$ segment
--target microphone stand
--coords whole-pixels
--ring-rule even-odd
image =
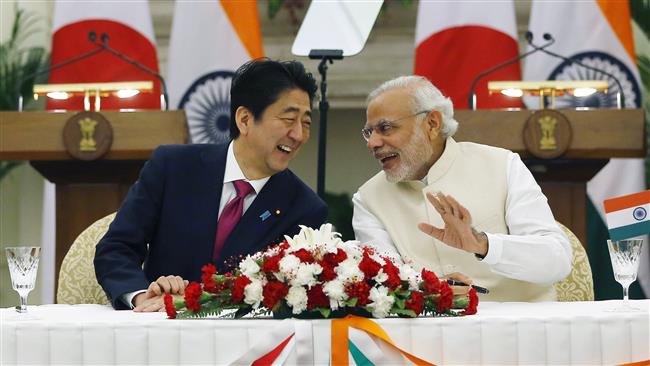
[[[18,111],[21,112],[23,111],[23,96],[21,92],[22,88],[26,81],[41,75],[60,68],[79,61],[86,58],[90,57],[101,52],[103,49],[96,49],[91,51],[81,54],[73,58],[45,68],[36,71],[30,74],[25,77],[21,77],[17,89],[19,97],[18,100]]]
[[[91,31],[89,34],[89,41],[100,48],[100,50],[104,50],[125,61],[145,72],[156,77],[160,81],[162,90],[161,100],[161,110],[168,110],[168,96],[166,83],[161,74],[147,67],[141,63],[130,58],[124,54],[114,49],[108,45],[109,36],[105,33],[101,33],[101,42],[97,42],[95,32]]]
[[[623,91],[622,85],[617,77],[610,73],[602,69],[590,66],[572,58],[569,58],[545,49],[544,50],[545,46],[539,47],[532,43],[532,37],[528,38],[527,36],[527,41],[530,46],[534,48],[534,51],[540,51],[553,57],[561,59],[570,64],[573,63],[590,70],[601,73],[613,79],[617,85],[619,89],[617,93],[617,108],[622,109],[625,105],[625,97]],[[550,33],[544,33],[543,38],[552,42],[556,41]]]
[[[512,58],[504,62],[486,70],[478,74],[473,80],[470,89],[468,100],[468,105],[470,110],[476,110],[476,96],[475,91],[476,85],[481,78],[493,72],[511,64],[529,56],[534,53],[541,51],[545,51],[545,47],[546,48],[552,45],[555,41],[554,39],[550,39],[547,43],[539,47],[535,46],[534,45],[534,49]],[[533,35],[529,30],[526,34],[526,39],[531,43]]]
[[[309,56],[310,59],[321,59],[318,68],[321,78],[320,88],[321,94],[321,99],[319,103],[319,124],[320,122],[319,133],[318,162],[317,179],[317,194],[324,200],[325,188],[325,173],[326,151],[327,127],[327,116],[329,108],[329,103],[327,99],[327,83],[326,79],[328,66],[327,63],[333,64],[333,60],[339,60],[343,59],[343,50],[329,50],[315,49],[310,51]]]

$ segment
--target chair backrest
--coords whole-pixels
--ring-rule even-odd
[[[557,294],[558,301],[594,301],[594,290],[592,272],[586,252],[579,240],[569,229],[559,222],[557,223],[567,236],[571,244],[573,254],[572,263],[572,269],[569,275],[565,279],[554,284]]]
[[[115,213],[113,213],[93,223],[78,236],[70,248],[63,261],[60,269],[57,296],[57,303],[66,304],[109,304],[109,301],[96,279],[93,261],[95,253],[95,246],[107,231],[110,224],[115,217]]]

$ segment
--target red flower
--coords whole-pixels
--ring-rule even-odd
[[[312,309],[318,307],[329,308],[329,299],[325,293],[324,295],[323,289],[321,284],[318,284],[307,290],[307,294],[308,300],[307,308],[311,310]]]
[[[244,290],[246,286],[252,282],[248,277],[242,275],[235,278],[232,290],[231,296],[232,302],[238,304],[243,302],[244,296]]]
[[[366,281],[362,281],[360,282],[356,282],[351,284],[346,287],[345,291],[349,298],[357,298],[356,306],[364,306],[368,304],[368,299],[371,287]]]
[[[279,247],[282,253],[291,246],[289,244],[285,239],[283,242],[279,244]]]
[[[205,291],[213,293],[217,293],[221,291],[216,280],[213,278],[216,273],[216,268],[213,264],[209,264],[202,267],[201,269],[203,273],[201,278]]]
[[[272,309],[276,304],[276,303],[287,295],[289,288],[285,283],[278,281],[269,281],[264,285],[263,290],[263,305],[269,309]]]
[[[347,254],[340,248],[338,248],[336,253],[326,253],[323,258],[319,263],[323,269],[320,276],[320,279],[325,282],[330,281],[336,278],[335,268],[338,264],[347,259]]]
[[[378,273],[381,268],[381,265],[370,257],[367,252],[364,251],[363,258],[359,264],[359,268],[364,274],[366,279],[371,279],[375,277]]]
[[[465,311],[465,315],[472,315],[477,313],[477,308],[479,300],[475,290],[474,288],[470,288],[469,293],[469,302]]]
[[[417,315],[421,314],[424,304],[424,297],[422,293],[418,291],[411,291],[410,295],[411,299],[405,302],[405,306],[407,310],[408,309],[413,310],[416,314]]]
[[[389,258],[384,257],[385,264],[382,268],[384,273],[389,277],[384,283],[389,289],[393,290],[401,285],[401,280],[399,274],[399,270],[392,262]]]
[[[426,270],[424,267],[421,272],[422,276],[422,282],[423,280],[422,287],[425,294],[437,294],[440,290],[440,282],[438,278],[434,272]]]
[[[173,298],[169,293],[165,293],[164,297],[164,301],[165,309],[169,319],[175,319],[177,315],[177,313],[174,305]]]
[[[314,258],[312,254],[308,251],[303,248],[299,250],[291,253],[292,254],[299,258],[302,263],[314,263]]]
[[[447,309],[451,307],[453,300],[453,292],[449,284],[445,281],[440,281],[440,296],[437,300],[438,304],[437,308],[437,312],[442,313]]]
[[[185,298],[186,306],[189,310],[196,312],[200,311],[201,306],[198,300],[202,293],[202,289],[200,284],[196,282],[191,282],[186,288],[184,298]]]
[[[283,254],[281,253],[279,254],[274,256],[268,257],[263,261],[262,268],[263,272],[267,273],[268,274],[279,271],[279,261],[283,258]]]

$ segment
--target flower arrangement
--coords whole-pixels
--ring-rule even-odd
[[[169,318],[181,318],[215,316],[230,316],[238,318],[250,313],[254,315],[267,315],[271,313],[277,317],[323,318],[336,317],[352,314],[382,318],[393,315],[405,317],[416,317],[420,315],[451,316],[475,314],[479,299],[472,288],[468,295],[455,296],[447,282],[438,278],[435,273],[424,269],[418,274],[409,264],[402,264],[376,252],[373,248],[361,245],[354,241],[343,242],[330,224],[325,224],[319,229],[303,227],[300,233],[262,252],[246,257],[232,273],[218,274],[214,265],[210,264],[203,267],[202,283],[191,282],[185,290],[184,299],[176,300],[170,295],[164,296],[165,306]]]

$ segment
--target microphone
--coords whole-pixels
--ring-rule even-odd
[[[569,58],[545,49],[545,46],[539,47],[535,45],[532,41],[533,38],[531,32],[527,32],[526,37],[527,43],[532,47],[534,51],[540,51],[553,57],[561,59],[566,62],[570,64],[574,63],[575,64],[590,70],[601,73],[609,77],[614,80],[620,90],[617,93],[617,105],[618,109],[624,108],[625,104],[625,97],[623,91],[622,85],[617,77],[610,73],[600,68],[590,66],[572,58]],[[549,33],[544,33],[543,36],[544,40],[555,42],[555,38]],[[530,40],[528,37],[528,33],[531,33]]]
[[[161,101],[161,110],[168,110],[168,96],[166,83],[161,74],[151,69],[139,62],[130,58],[124,54],[114,49],[108,45],[109,37],[107,33],[102,33],[100,36],[101,43],[97,41],[97,35],[95,31],[89,31],[88,38],[89,42],[97,46],[99,51],[105,50],[126,62],[127,62],[145,72],[156,77],[160,81],[162,90]]]
[[[530,55],[539,51],[545,51],[545,49],[553,44],[556,40],[552,39],[547,39],[547,43],[539,47],[535,47],[535,48],[522,54],[512,58],[504,62],[486,70],[478,74],[473,80],[470,89],[468,100],[468,105],[471,110],[476,110],[476,96],[475,91],[476,85],[481,78],[491,73],[511,64],[529,56]],[[533,35],[531,31],[527,31],[525,35],[526,39],[532,41]]]

